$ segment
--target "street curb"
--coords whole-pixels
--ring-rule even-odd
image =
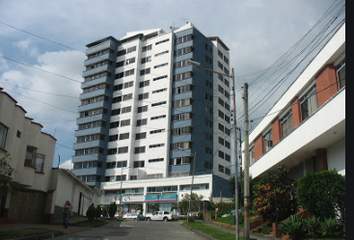
[[[41,239],[54,238],[58,236],[63,235],[63,232],[59,231],[54,231],[56,232],[49,232],[41,234],[36,235],[28,236],[18,238],[14,238],[11,240],[37,240]]]
[[[181,224],[181,225],[190,230],[193,232],[197,233],[197,234],[202,236],[208,239],[213,240],[218,240],[218,238],[215,238],[210,235],[195,229],[186,225],[182,223]]]

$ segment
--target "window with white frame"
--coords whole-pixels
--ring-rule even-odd
[[[6,138],[7,136],[8,128],[4,125],[0,123],[0,148],[6,149],[5,148]]]
[[[272,149],[273,145],[272,133],[271,128],[270,130],[266,132],[263,136],[264,153],[265,153]]]
[[[293,111],[289,110],[280,118],[281,132],[281,138],[285,138],[287,136],[292,132],[293,128],[293,121],[292,112]]]
[[[316,86],[314,83],[305,93],[305,94],[300,97],[300,103],[301,117],[301,121],[303,121],[307,119],[309,117],[317,110],[318,106],[317,93]]]
[[[345,65],[345,59],[343,60],[337,65],[336,66],[337,78],[338,84],[338,88],[341,89],[345,87],[346,86],[345,71],[346,71],[345,68],[346,63]]]

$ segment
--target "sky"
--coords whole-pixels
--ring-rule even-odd
[[[59,160],[63,167],[71,168],[71,159],[74,154],[72,148],[75,141],[76,120],[78,116],[79,96],[81,92],[82,72],[84,71],[85,45],[108,36],[112,36],[119,39],[125,36],[126,32],[160,28],[168,32],[171,27],[181,27],[187,22],[192,22],[206,37],[217,36],[230,48],[230,66],[235,69],[237,95],[242,92],[241,86],[246,81],[254,81],[255,73],[261,73],[275,62],[307,33],[333,3],[340,0],[226,0],[211,1],[197,0],[134,0],[130,1],[112,0],[95,1],[91,0],[16,0],[10,1],[0,0],[0,86],[13,97],[27,112],[26,116],[43,125],[43,131],[52,135],[57,139],[53,165],[57,168]],[[254,88],[254,95],[257,95],[256,91],[262,91],[262,87]]]

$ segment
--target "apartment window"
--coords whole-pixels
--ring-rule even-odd
[[[179,74],[173,76],[173,81],[180,81],[186,79],[191,78],[193,74],[191,73],[193,72],[187,72]]]
[[[120,124],[121,124],[121,127],[128,126],[130,125],[130,119],[126,119],[128,120],[122,120]]]
[[[152,44],[145,46],[142,48],[142,52],[144,52],[148,51],[152,49]]]
[[[36,148],[31,146],[27,146],[26,154],[25,159],[24,165],[27,166],[34,166],[35,162],[36,153],[37,149]]]
[[[118,148],[118,154],[128,153],[128,146],[124,146],[126,147],[122,147]]]
[[[149,93],[148,92],[146,93],[139,94],[138,99],[139,100],[141,100],[149,98]]]
[[[107,113],[107,109],[103,108],[98,108],[96,109],[90,110],[82,112],[80,112],[80,118],[88,117],[96,115],[103,114]]]
[[[306,120],[309,116],[311,116],[317,109],[318,107],[316,87],[314,84],[314,86],[310,88],[300,100],[301,118],[302,121]]]
[[[149,145],[149,148],[154,148],[163,147],[164,145],[164,143],[158,143],[160,144],[155,144]]]
[[[336,66],[337,76],[338,85],[339,89],[344,88],[346,86],[346,82],[345,73],[346,72],[345,67],[346,63],[345,65],[345,59]]]
[[[167,91],[167,88],[162,88],[164,89],[160,89],[152,91],[153,94]]]
[[[134,63],[135,63],[135,57],[129,59],[127,59],[123,61],[118,62],[116,65],[116,67],[120,67]]]
[[[92,128],[104,126],[103,127],[105,126],[105,122],[103,121],[95,121],[93,122],[86,123],[82,124],[79,124],[78,129],[80,130]]]
[[[112,148],[107,150],[107,155],[113,155],[117,154],[117,148]]]
[[[149,163],[158,162],[164,161],[164,158],[157,158],[155,159],[149,159],[148,161]]]
[[[103,84],[99,84],[85,88],[83,88],[83,93],[87,93],[95,91],[102,89],[109,89],[110,87],[110,85],[105,83],[101,83]]]
[[[129,139],[129,133],[123,133],[119,135],[119,140],[122,140]]]
[[[183,157],[171,158],[169,162],[169,164],[170,166],[179,165],[189,164],[193,162],[192,161],[193,158],[189,156],[185,156]]]
[[[147,119],[140,119],[138,120],[137,121],[136,126],[140,126],[148,124],[147,123]]]
[[[219,164],[218,167],[219,172],[225,173],[224,172],[224,166],[223,166]]]
[[[151,104],[152,107],[163,105],[167,103],[166,101],[161,101],[163,102],[159,102]]]
[[[192,91],[193,88],[192,85],[183,85],[185,86],[181,86],[179,87],[173,88],[172,93],[173,94],[175,95],[183,93]]]
[[[141,59],[141,64],[148,63],[146,62],[151,62],[151,56],[148,56]]]
[[[117,164],[117,168],[120,168],[127,167],[127,161],[118,161]]]
[[[192,34],[188,34],[190,35],[187,35],[180,37],[176,39],[175,45],[180,44],[185,42],[190,41],[193,39],[193,35]]]
[[[144,153],[146,149],[145,146],[141,146],[139,147],[135,147],[134,152],[135,154]]]
[[[131,106],[126,107],[122,108],[122,113],[121,111],[122,114],[131,112]]]
[[[292,113],[290,110],[283,118],[282,117],[280,121],[281,127],[281,137],[284,138],[289,135],[292,132],[293,128],[293,124]]]
[[[189,105],[191,105],[192,101],[192,99],[190,98],[186,99],[183,99],[172,102],[172,108],[177,108]]]
[[[185,113],[181,113],[173,115],[172,114],[171,121],[180,121],[187,120],[192,118],[192,113],[190,112],[183,112]]]
[[[141,76],[144,75],[149,74],[151,72],[150,68],[148,68],[140,70],[140,74]]]
[[[102,72],[100,73],[91,75],[87,77],[86,76],[84,82],[88,82],[102,77],[107,77],[105,76],[110,77],[111,75],[111,73],[107,72]]]
[[[169,63],[164,63],[162,64],[161,64],[154,66],[154,69],[159,68],[165,66],[169,65],[167,64]]]
[[[185,66],[190,65],[188,61],[191,59],[185,59],[187,60],[182,60],[175,63],[174,64],[174,68],[180,68]]]
[[[0,148],[6,149],[5,148],[6,138],[7,136],[8,128],[4,125],[0,123]]]
[[[137,175],[131,175],[130,178],[130,180],[137,180]]]
[[[188,127],[175,128],[171,130],[171,136],[175,136],[187,134],[191,134],[192,132],[192,127],[188,126]]]
[[[93,135],[89,135],[81,136],[77,137],[77,143],[88,142],[93,141],[102,140],[104,139],[104,135],[100,134],[91,134]]]
[[[254,153],[254,146],[251,146],[250,150],[249,148],[249,153],[250,165],[251,165],[255,162]]]
[[[205,147],[205,153],[211,155],[213,155],[213,152],[211,148],[207,147]]]
[[[163,55],[168,53],[170,51],[167,50],[156,54],[155,53],[155,57]]]
[[[141,168],[145,166],[145,161],[134,161],[133,166],[135,168]]]
[[[146,132],[142,132],[144,133],[137,133],[136,135],[136,139],[135,137],[136,140],[145,139],[146,137]]]
[[[214,127],[213,126],[213,122],[207,119],[205,119],[205,125],[210,128]]]
[[[265,153],[272,149],[273,145],[272,132],[270,129],[269,131],[265,133],[263,137],[264,153]]]
[[[167,116],[165,115],[158,115],[160,116],[151,117],[151,120],[155,120],[164,118]]]
[[[116,177],[116,181],[125,181],[126,179],[126,175],[117,175]]]
[[[117,134],[115,135],[110,135],[109,138],[109,142],[117,141],[118,139],[118,135]]]
[[[109,169],[116,168],[116,162],[107,162],[106,164],[106,168]]]
[[[149,86],[150,80],[147,80],[139,83],[139,87],[142,88],[148,86]]]
[[[205,106],[205,112],[210,113],[208,114],[213,114],[213,111],[211,107],[207,106]]]
[[[103,153],[103,149],[100,147],[93,147],[91,148],[79,149],[75,151],[75,156],[86,155],[96,154],[99,153]]]
[[[164,129],[158,129],[156,130],[150,131],[150,134],[154,134],[163,132],[166,130]]]
[[[191,147],[191,142],[177,142],[179,143],[174,143],[170,145],[170,150],[174,151],[175,150],[186,149],[190,149]]]
[[[140,113],[145,112],[148,110],[148,105],[143,106],[139,107],[138,106],[138,111],[136,112]]]
[[[169,77],[166,75],[162,75],[164,76],[160,76],[152,79],[154,80],[152,81],[155,81],[163,79]]]

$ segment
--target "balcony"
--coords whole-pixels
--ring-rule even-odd
[[[89,70],[85,70],[82,75],[83,78],[84,76],[84,78],[97,73],[103,72],[108,70],[109,72],[111,65],[107,64],[99,67],[97,67]]]
[[[290,168],[298,164],[311,157],[315,154],[316,149],[326,149],[341,140],[345,138],[345,88],[325,104],[320,107],[314,114],[295,129],[286,137],[277,144],[254,163],[250,168],[250,175],[254,178],[268,171],[275,170],[278,166],[285,165]]]
[[[98,52],[111,47],[112,45],[112,41],[110,40],[108,40],[101,43],[98,43],[98,44],[88,48],[86,51],[87,56],[88,55],[93,53]]]

